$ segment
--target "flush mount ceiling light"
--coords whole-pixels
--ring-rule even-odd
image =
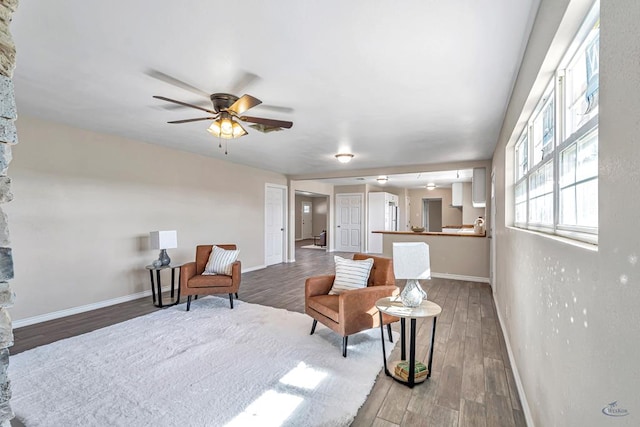
[[[436,184],[434,183],[429,183],[426,185],[426,189],[430,191],[435,189],[436,188]]]
[[[339,162],[343,163],[347,163],[351,161],[354,156],[353,154],[347,153],[338,153],[340,154],[336,154],[335,156]]]
[[[376,179],[378,183],[383,184],[384,184],[388,181],[388,177],[386,176],[378,176]]]

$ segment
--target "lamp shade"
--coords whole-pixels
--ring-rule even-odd
[[[154,231],[150,232],[150,241],[151,249],[166,249],[177,248],[177,231],[174,230],[170,231]]]
[[[393,258],[394,274],[397,279],[431,279],[430,268],[429,246],[423,242],[393,242]]]

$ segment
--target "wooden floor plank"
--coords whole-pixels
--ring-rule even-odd
[[[508,361],[504,359],[507,352],[497,319],[490,286],[483,283],[434,278],[422,283],[430,298],[444,309],[437,322],[432,373],[429,380],[410,389],[380,373],[366,401],[359,411],[352,425],[366,427],[420,426],[445,426],[470,425],[471,420],[479,426],[525,426],[524,418]],[[307,277],[334,273],[334,255],[351,258],[352,254],[299,248],[313,241],[303,240],[296,243],[295,263],[280,264],[243,274],[239,294],[241,300],[304,313],[304,282]],[[15,345],[9,349],[14,354],[69,337],[84,333],[156,311],[150,296],[136,300],[14,330]],[[421,360],[426,361],[431,331],[431,321],[418,321],[416,355]],[[400,358],[398,344],[391,356]],[[485,373],[486,362],[490,367],[490,373]],[[399,332],[399,325],[393,324],[393,329]],[[341,351],[338,347],[327,351]],[[484,423],[482,415],[483,406],[485,410]],[[487,377],[490,385],[484,384]],[[498,374],[500,368],[504,376]],[[312,322],[309,317],[309,329]]]
[[[459,424],[460,427],[486,427],[486,410],[484,405],[476,402],[470,401],[463,399],[461,405]]]

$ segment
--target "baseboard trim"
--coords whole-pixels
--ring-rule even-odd
[[[150,289],[144,291],[124,296],[89,304],[44,314],[18,320],[12,322],[13,328],[15,329],[65,317],[85,312],[118,304],[150,296],[152,293]],[[266,268],[266,265],[261,265],[248,268],[242,269],[242,273],[244,273]],[[162,288],[162,292],[170,291],[171,287],[167,286]],[[176,291],[180,285],[176,282]]]
[[[506,329],[497,304],[495,294],[493,294],[494,305],[496,306],[496,313],[502,330],[507,352],[509,359],[520,400],[521,405],[526,422],[526,425],[530,427],[535,427],[529,404],[527,400],[519,373],[513,354],[508,336],[504,332]]]
[[[470,281],[475,282],[490,283],[489,278],[476,276],[456,275],[458,274],[443,273],[431,272],[431,276],[435,278],[441,278],[455,280]]]
[[[18,320],[12,322],[14,329],[61,318],[117,304],[122,303],[149,296],[152,294],[150,288],[149,290],[98,302],[57,311],[40,315]],[[170,291],[170,286],[166,287],[163,287],[163,292]]]
[[[245,273],[254,271],[263,269],[267,267],[267,265],[259,265],[257,266],[256,266],[248,268],[244,268],[242,269],[242,273]]]

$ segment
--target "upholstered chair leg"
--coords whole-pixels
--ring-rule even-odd
[[[313,335],[315,331],[316,325],[317,327],[317,322],[319,322],[315,319],[314,318],[311,330],[310,335]]]
[[[235,295],[235,298],[238,299],[239,297],[238,298],[238,293],[236,291]]]
[[[233,308],[233,294],[231,293],[229,293],[230,307],[232,310]]]
[[[393,339],[392,334],[391,324],[387,324],[388,335],[389,339],[390,342],[393,343]]]
[[[186,311],[189,311],[190,310],[190,306],[192,297],[190,294],[187,298],[187,306]]]
[[[343,339],[343,357],[347,358],[347,348],[348,336],[344,336]]]
[[[198,298],[198,295],[195,295],[195,300],[199,299]]]

